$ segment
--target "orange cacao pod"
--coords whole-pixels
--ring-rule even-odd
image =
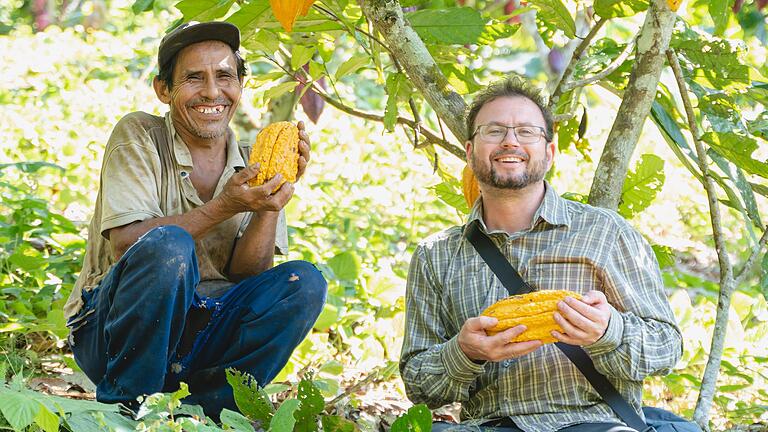
[[[478,184],[476,179],[471,169],[467,163],[464,168],[462,174],[462,186],[463,194],[467,203],[468,207],[472,207],[477,198],[480,196],[480,192]]]
[[[297,177],[299,152],[298,153],[299,133],[298,127],[289,122],[277,122],[269,125],[259,132],[249,158],[249,165],[256,163],[261,164],[257,176],[248,181],[250,187],[261,185],[279,173],[284,177],[278,188],[286,181],[295,182]]]
[[[497,302],[486,309],[481,315],[498,318],[498,324],[487,331],[490,336],[521,324],[526,326],[527,330],[510,342],[520,342],[532,340],[541,340],[544,344],[558,342],[550,333],[553,330],[564,332],[554,319],[554,313],[557,309],[558,302],[569,296],[581,300],[581,295],[575,292],[564,290],[543,290],[521,295],[510,296]]]

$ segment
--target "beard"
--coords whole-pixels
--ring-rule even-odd
[[[540,159],[530,159],[524,152],[501,151],[492,154],[490,158],[491,160],[502,155],[513,155],[526,159],[526,170],[521,174],[513,174],[502,177],[491,163],[484,164],[480,163],[473,149],[470,159],[470,166],[478,182],[486,184],[498,189],[506,189],[519,190],[543,180],[548,170],[547,166],[549,161],[548,156]]]

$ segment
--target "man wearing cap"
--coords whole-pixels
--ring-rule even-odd
[[[239,102],[246,69],[239,49],[239,30],[224,22],[192,23],[183,24],[161,40],[158,57],[159,73],[152,83],[158,98],[171,109],[163,118],[141,112],[129,113],[117,123],[106,145],[99,190],[82,271],[64,310],[71,331],[69,341],[78,365],[97,386],[97,400],[137,409],[139,396],[178,389],[180,381],[188,384],[192,395],[184,402],[200,404],[208,415],[216,416],[224,408],[237,410],[224,370],[234,368],[254,376],[260,386],[272,381],[311,328],[325,303],[326,283],[319,271],[309,262],[293,261],[273,267],[274,252],[287,252],[287,229],[283,209],[293,194],[293,185],[287,182],[274,192],[281,179],[279,175],[259,187],[248,187],[247,181],[257,175],[259,166],[246,166],[250,147],[238,144],[228,125]],[[310,151],[309,140],[300,121],[299,176],[305,171]]]

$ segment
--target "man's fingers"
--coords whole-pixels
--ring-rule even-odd
[[[258,173],[260,168],[260,164],[256,163],[255,164],[248,166],[236,173],[232,177],[237,185],[241,185],[245,184],[249,180],[255,177]]]
[[[474,317],[467,320],[466,323],[468,330],[475,332],[483,331],[490,328],[494,327],[498,323],[498,319],[492,317],[484,316],[480,316],[478,317]]]

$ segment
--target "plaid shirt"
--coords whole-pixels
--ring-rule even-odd
[[[474,363],[462,352],[457,342],[457,335],[463,323],[509,294],[464,236],[464,227],[457,226],[431,236],[416,248],[410,265],[406,297],[406,326],[400,369],[408,396],[414,403],[425,403],[432,408],[454,402],[462,402],[462,421],[471,424],[508,416],[524,431],[546,432],[583,422],[621,422],[609,406],[604,403],[586,379],[553,344],[545,345],[528,355],[499,362]],[[482,199],[475,204],[467,222],[480,219],[480,226],[534,290],[566,289],[582,293],[592,290],[603,291],[613,308],[607,330],[600,340],[584,348],[592,359],[597,370],[606,376],[641,416],[642,381],[647,375],[667,373],[682,356],[682,337],[666,297],[657,261],[647,242],[622,218],[614,212],[563,199],[547,183],[545,198],[534,216],[532,228],[511,235],[501,231],[488,232],[482,220]]]

